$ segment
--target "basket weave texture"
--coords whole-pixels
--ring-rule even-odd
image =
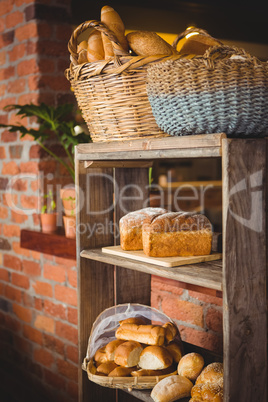
[[[90,132],[93,142],[110,141],[136,139],[143,137],[149,138],[154,137],[164,137],[169,135],[162,131],[156,123],[146,91],[146,72],[148,64],[160,60],[166,59],[171,56],[154,56],[150,57],[132,56],[125,52],[121,47],[113,33],[108,29],[106,25],[98,21],[92,20],[84,23],[75,29],[70,39],[68,46],[70,52],[71,62],[70,67],[65,72],[65,76],[70,82],[84,119]],[[109,60],[105,60],[78,65],[77,43],[79,35],[89,28],[93,28],[105,34],[112,43],[115,57]]]
[[[147,73],[147,87],[148,95],[156,122],[162,130],[173,136],[223,132],[230,136],[257,135],[264,135],[268,129],[268,62],[262,62],[246,53],[245,50],[226,46],[210,47],[204,55],[189,59],[185,58],[169,60],[148,66]]]

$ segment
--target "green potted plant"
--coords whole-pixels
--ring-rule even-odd
[[[48,193],[44,195],[44,199],[46,199],[46,203],[42,206],[40,218],[41,220],[41,227],[43,232],[46,233],[55,233],[57,229],[57,213],[55,212],[56,208],[56,204],[51,190],[50,189]]]
[[[65,206],[65,210],[67,214],[63,216],[63,219],[65,231],[65,236],[68,238],[76,238],[76,219],[75,212],[76,198],[71,196],[64,198],[61,200],[66,203]]]

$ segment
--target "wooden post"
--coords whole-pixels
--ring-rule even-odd
[[[236,139],[228,140],[223,138],[223,235],[223,304],[224,326],[224,402],[263,402],[267,400],[267,363],[266,346],[267,336],[266,295],[266,230],[265,207],[266,198],[265,189],[265,184],[267,180],[266,161],[267,160],[265,139]]]

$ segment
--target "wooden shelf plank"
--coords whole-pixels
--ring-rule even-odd
[[[81,257],[98,261],[125,268],[143,272],[146,273],[195,285],[206,288],[222,291],[222,261],[220,260],[204,263],[192,264],[184,266],[169,268],[161,267],[151,264],[132,261],[125,258],[104,253],[99,249],[92,249],[90,250],[83,250],[80,254]]]
[[[76,260],[76,240],[67,238],[62,234],[57,233],[53,234],[43,233],[43,232],[26,229],[23,229],[21,232],[20,247],[31,250],[68,259]]]
[[[227,137],[225,134],[210,134],[208,135],[199,135],[176,137],[172,137],[156,139],[143,139],[121,142],[114,141],[102,143],[84,144],[77,145],[76,150],[76,158],[79,160],[87,160],[91,161],[96,160],[139,160],[143,159],[147,160],[163,158],[205,157],[220,157],[221,153],[222,139]]]

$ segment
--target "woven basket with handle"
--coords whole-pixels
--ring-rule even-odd
[[[221,45],[209,48],[203,56],[198,56],[191,59],[184,58],[178,59],[172,59],[148,66],[147,73],[147,87],[148,95],[156,121],[161,129],[173,136],[223,132],[230,136],[240,136],[249,135],[253,136],[264,135],[268,132],[268,62],[262,62],[250,55],[243,49]]]
[[[71,63],[65,74],[70,83],[94,142],[136,139],[143,137],[163,137],[168,135],[161,130],[155,121],[146,91],[146,68],[150,63],[169,58],[171,56],[154,56],[150,57],[132,56],[123,50],[113,33],[106,25],[98,21],[92,20],[82,24],[75,29],[70,39],[68,46],[71,57]],[[77,60],[77,45],[79,35],[89,28],[93,28],[107,35],[113,45],[114,55],[112,59],[78,65]]]

